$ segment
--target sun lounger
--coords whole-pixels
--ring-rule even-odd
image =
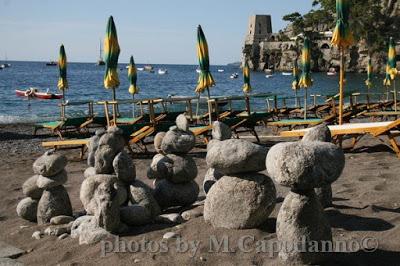
[[[378,138],[380,140],[382,140],[378,137],[384,136],[388,137],[391,149],[392,149],[400,159],[400,150],[396,138],[400,136],[400,131],[398,130],[400,126],[400,119],[394,121],[382,122],[360,123],[352,123],[340,125],[334,125],[328,126],[331,132],[332,137],[340,138],[346,135],[353,137],[352,149],[360,139],[364,136],[368,134]],[[290,131],[284,131],[280,133],[280,136],[285,137],[302,137],[310,128]]]
[[[81,149],[80,156],[82,160],[83,156],[87,149],[87,145],[89,141],[88,137],[85,139],[76,139],[70,140],[54,141],[42,142],[42,146],[46,148],[63,149],[72,149],[79,148]]]
[[[87,127],[89,120],[90,122],[90,118],[84,117],[77,117],[73,118],[67,118],[63,120],[47,122],[42,123],[38,123],[34,125],[34,130],[33,135],[36,135],[37,131],[41,129],[46,129],[51,130],[52,133],[57,134],[62,140],[63,138],[63,133],[67,132],[68,131],[78,131],[83,129]]]

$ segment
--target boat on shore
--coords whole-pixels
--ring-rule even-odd
[[[57,62],[53,61],[50,61],[46,63],[46,66],[57,66]]]
[[[159,75],[163,75],[168,74],[168,70],[166,69],[160,68],[162,69],[158,69],[158,73]]]
[[[55,94],[51,93],[48,91],[44,92],[40,92],[37,88],[30,88],[26,90],[15,90],[17,96],[32,98],[45,99],[60,99],[64,96],[61,94]]]

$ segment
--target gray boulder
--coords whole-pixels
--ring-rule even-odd
[[[332,141],[332,138],[331,133],[328,127],[325,123],[318,125],[313,127],[307,131],[302,140],[304,142],[311,141],[330,142]]]
[[[84,178],[88,178],[88,177],[96,175],[96,171],[94,167],[89,167],[85,169],[84,174]]]
[[[144,225],[148,224],[152,222],[153,218],[149,209],[145,207],[138,204],[133,204],[135,205],[125,206],[120,208],[121,221],[126,224],[130,226],[137,226]]]
[[[162,152],[161,147],[162,141],[166,133],[167,132],[160,132],[156,134],[154,138],[154,143],[155,151],[158,153],[163,153],[163,150]]]
[[[343,151],[335,145],[330,143],[322,142],[303,142],[281,143],[274,145],[267,154],[266,164],[268,172],[272,178],[281,185],[291,187],[295,189],[309,189],[321,186],[324,183],[332,183],[339,177],[344,167],[345,160]]]
[[[257,172],[265,170],[265,159],[267,154],[267,150],[265,147],[240,139],[230,139],[213,144],[207,153],[206,160],[207,164],[210,168],[214,168],[226,175],[251,172]]]
[[[55,225],[68,224],[73,221],[74,221],[74,218],[71,216],[59,215],[61,216],[56,216],[51,218],[50,221],[51,224]]]
[[[38,204],[37,214],[37,218],[38,224],[44,224],[49,223],[51,218],[57,216],[64,215],[68,216],[72,216],[72,208],[71,204],[70,199],[66,190],[63,186],[58,186],[48,189],[44,190],[43,194]]]
[[[26,180],[23,184],[22,187],[23,194],[28,197],[39,200],[43,192],[43,189],[39,188],[37,185],[37,180],[39,176],[40,175],[34,175]]]
[[[47,151],[41,156],[33,163],[33,170],[35,174],[45,176],[53,176],[64,170],[68,162],[66,157],[53,151]]]
[[[177,155],[173,154],[163,155],[157,154],[159,155],[154,156],[153,160],[148,171],[148,176],[151,178],[163,179],[167,179],[174,183],[182,183],[190,181],[196,178],[197,174],[197,167],[195,162],[191,156],[187,155]]]
[[[222,173],[213,168],[209,168],[207,171],[203,181],[203,190],[206,195],[214,183],[218,181],[223,175]]]
[[[125,185],[118,181],[117,177],[114,175],[94,175],[96,176],[91,176],[87,178],[82,182],[80,190],[80,199],[87,213],[87,214],[94,215],[98,207],[97,202],[95,198],[95,193],[99,186],[104,183],[112,185],[116,190],[116,201],[118,202],[119,206],[127,202],[128,197],[128,193]]]
[[[321,252],[317,253],[309,252],[311,246],[318,242],[318,248],[323,246],[323,241],[332,241],[332,236],[331,229],[327,220],[324,215],[322,207],[317,199],[313,190],[304,191],[289,192],[285,198],[277,217],[276,228],[277,240],[282,243],[299,246],[293,248],[281,249],[279,253],[279,257],[284,263],[292,265],[317,264],[321,264],[324,260],[325,253]],[[305,251],[302,247],[305,241]]]
[[[130,200],[132,204],[136,204],[145,208],[149,210],[150,216],[151,219],[160,214],[161,212],[160,208],[157,202],[153,196],[153,192],[152,189],[142,182],[138,180],[136,180],[130,187]]]
[[[16,209],[17,213],[18,216],[24,219],[32,222],[36,222],[37,220],[37,213],[38,201],[33,199],[29,197],[22,199],[18,204]]]
[[[330,184],[323,184],[321,187],[315,188],[315,191],[317,198],[321,204],[322,207],[324,208],[331,207],[332,205],[332,189]]]
[[[116,156],[121,150],[113,148],[110,146],[104,145],[106,146],[101,146],[96,150],[95,157],[95,168],[96,174],[114,174],[113,161]]]
[[[173,154],[188,153],[195,145],[195,137],[192,132],[188,131],[184,131],[177,129],[173,129],[175,130],[169,130],[165,135],[162,141],[161,145],[161,149],[164,153],[169,154]]]
[[[95,221],[96,220],[94,216],[81,216],[73,222],[71,229],[71,238],[79,238],[79,245],[86,244],[94,244],[112,236],[109,232],[102,228],[98,227]]]
[[[232,132],[230,128],[225,124],[224,123],[219,121],[215,121],[213,124],[212,133],[212,138],[221,141],[229,139],[232,137]]]
[[[94,225],[94,222],[91,222],[94,220],[94,216],[88,215],[78,217],[75,221],[73,221],[71,229],[71,238],[78,238],[80,234],[83,227],[85,227],[81,225],[88,223]]]
[[[160,207],[163,209],[170,207],[186,206],[190,205],[196,201],[199,193],[199,188],[196,182],[192,180],[192,181],[186,183],[182,183],[176,184],[164,179],[156,183],[156,186],[153,193],[154,197],[157,201]]]
[[[246,174],[238,176],[224,176],[212,186],[207,195],[204,206],[204,217],[205,221],[211,224],[215,228],[242,229],[249,228],[254,228],[264,223],[275,207],[276,201],[276,190],[274,184],[270,178],[262,174],[252,173],[254,174]]]
[[[178,129],[184,131],[188,131],[189,129],[189,124],[188,120],[184,114],[181,114],[177,116],[176,121],[176,125]]]
[[[67,177],[67,172],[64,170],[54,176],[48,177],[44,177],[46,176],[39,175],[37,179],[37,186],[42,189],[48,189],[54,187],[60,186],[66,183],[68,178]]]
[[[207,152],[211,149],[214,144],[221,142],[220,140],[215,139],[211,139],[207,144]]]
[[[99,130],[96,130],[95,135],[90,138],[88,144],[88,155],[87,162],[88,166],[93,167],[94,167],[95,163],[95,153],[98,147],[100,138],[105,132],[104,128]]]
[[[132,158],[125,151],[121,151],[123,152],[118,153],[116,157],[114,158],[113,163],[114,172],[119,180],[127,184],[131,184],[135,180],[136,176],[136,171],[135,166],[132,161]]]

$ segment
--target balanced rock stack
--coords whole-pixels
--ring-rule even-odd
[[[331,142],[332,140],[331,133],[327,125],[324,123],[314,127],[307,131],[302,140],[302,142],[318,141],[325,142]],[[332,206],[332,190],[330,180],[325,178],[322,182],[320,187],[315,188],[315,193],[321,204],[325,208]]]
[[[219,227],[233,229],[255,228],[265,222],[274,208],[276,201],[276,189],[270,177],[257,172],[265,170],[265,160],[267,153],[267,148],[241,139],[230,139],[231,134],[227,126],[219,122],[213,124],[213,139],[209,144],[206,160],[207,164],[210,168],[203,187],[207,195],[204,207],[204,219],[214,227]]]
[[[267,155],[266,164],[268,172],[274,179],[277,183],[291,188],[282,205],[277,216],[276,231],[278,240],[285,245],[299,245],[294,248],[284,249],[280,250],[279,257],[284,263],[295,264],[317,264],[323,262],[326,258],[323,252],[309,252],[311,246],[318,245],[318,250],[322,249],[324,241],[332,241],[332,235],[330,226],[324,214],[322,206],[315,193],[314,188],[321,187],[321,184],[329,184],[336,180],[340,175],[343,169],[345,160],[344,155],[342,150],[333,144],[319,141],[307,141],[307,137],[305,141],[285,143],[280,143],[272,147]]]
[[[196,201],[199,193],[199,188],[197,184],[194,180],[198,172],[196,164],[193,158],[187,154],[195,145],[195,137],[189,129],[189,123],[185,116],[182,114],[176,118],[176,126],[171,127],[167,133],[162,132],[157,134],[154,141],[157,153],[153,158],[147,174],[149,179],[155,179],[154,196],[162,209],[165,209],[169,207],[188,206]]]
[[[80,199],[86,212],[86,216],[79,218],[73,223],[71,237],[79,237],[80,243],[92,243],[111,235],[108,233],[119,233],[124,231],[129,226],[141,225],[151,222],[153,218],[159,214],[159,207],[152,195],[151,189],[141,182],[136,180],[136,170],[131,158],[124,150],[125,142],[121,129],[115,127],[111,127],[106,131],[97,131],[95,135],[89,140],[89,150],[88,163],[89,167],[84,172],[85,179],[82,183],[80,191]]]
[[[32,222],[38,222],[38,224],[45,224],[50,222],[51,218],[63,215],[68,216],[72,216],[72,209],[69,197],[67,192],[63,185],[67,180],[67,174],[64,169],[67,164],[67,159],[65,156],[58,154],[53,151],[48,151],[36,160],[33,165],[33,170],[35,175],[26,180],[22,187],[23,192],[26,197],[17,204],[17,214],[21,217]]]

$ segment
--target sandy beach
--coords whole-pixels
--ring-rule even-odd
[[[138,265],[270,265],[278,264],[277,253],[257,252],[257,241],[276,241],[275,225],[277,214],[288,189],[276,184],[278,195],[278,202],[270,218],[259,229],[239,230],[213,229],[211,225],[205,223],[203,217],[198,217],[179,225],[154,224],[133,228],[128,235],[120,236],[120,240],[129,243],[139,243],[145,241],[159,243],[166,232],[177,232],[184,241],[200,241],[196,252],[177,250],[176,239],[168,240],[168,252],[159,252],[153,247],[156,252],[112,252],[103,256],[105,246],[99,243],[95,245],[79,245],[77,239],[68,238],[60,240],[52,236],[46,236],[38,240],[32,238],[32,232],[39,230],[44,230],[45,226],[30,223],[18,217],[15,210],[17,204],[23,197],[21,186],[25,180],[33,174],[31,164],[44,151],[40,144],[43,140],[55,139],[51,136],[43,135],[34,138],[31,134],[31,125],[18,125],[14,126],[0,126],[0,150],[2,154],[0,161],[1,178],[0,183],[0,240],[26,251],[16,259],[26,265],[99,265],[130,265],[134,263]],[[400,185],[400,161],[390,149],[375,139],[366,136],[358,145],[356,150],[346,153],[346,166],[341,176],[333,185],[334,206],[324,210],[333,229],[333,241],[354,241],[361,243],[367,239],[371,239],[370,245],[376,242],[380,244],[375,252],[360,251],[352,253],[333,253],[329,261],[329,265],[398,265],[400,258],[400,195],[397,190]],[[68,181],[65,186],[71,199],[74,213],[82,211],[83,207],[79,199],[79,191],[86,162],[78,159],[78,150],[64,151],[70,161],[66,169],[68,173]],[[207,167],[205,161],[206,149],[197,148],[190,153],[194,156],[199,171],[196,181],[201,186]],[[134,160],[138,178],[151,186],[151,180],[147,179],[146,172],[151,160],[151,156],[138,156]],[[210,244],[213,239],[221,240],[229,238],[229,250],[218,250]],[[264,139],[262,144],[269,147],[280,141],[274,137],[273,141]],[[204,199],[204,195],[201,191],[199,200]],[[241,245],[245,241],[245,251]]]

